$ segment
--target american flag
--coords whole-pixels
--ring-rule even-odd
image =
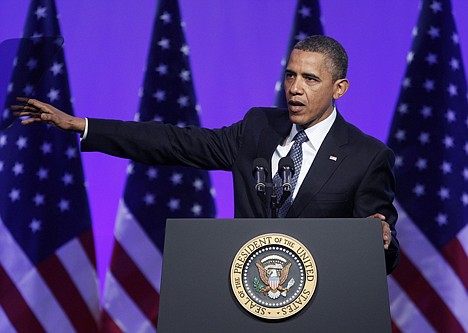
[[[78,144],[78,135],[64,132],[41,124],[25,126],[13,121],[7,106],[16,103],[15,96],[28,96],[47,101],[62,109],[72,113],[68,80],[55,4],[52,0],[33,0],[30,5],[23,38],[19,43],[17,57],[11,65],[14,66],[2,118],[3,128],[0,133],[0,332],[98,332],[99,302],[94,247],[90,214]]]
[[[281,62],[282,68],[280,81],[279,79],[275,86],[276,95],[275,100],[275,106],[283,108],[287,107],[284,90],[284,73],[287,62],[287,58],[296,43],[312,35],[323,35],[323,29],[321,19],[320,8],[318,0],[299,0],[296,7],[293,25],[286,53],[286,58],[283,58]]]
[[[101,323],[103,332],[152,332],[156,330],[165,228],[166,218],[215,217],[215,210],[210,180],[208,172],[184,167],[150,166],[130,161],[127,171],[127,180],[123,198],[120,203],[114,237],[115,241],[110,269],[107,274],[104,294],[103,311]],[[198,113],[200,109],[196,102],[189,61],[189,48],[185,40],[178,2],[173,0],[161,0],[158,7],[143,86],[140,93],[140,108],[135,118],[140,121],[162,121],[183,127],[189,125],[199,126]]]
[[[396,156],[395,171],[397,181],[396,204],[399,214],[397,228],[402,251],[400,265],[388,279],[394,332],[452,332],[468,332],[468,105],[467,89],[458,36],[452,14],[451,2],[447,0],[423,0],[421,4],[419,20],[413,31],[413,46],[407,57],[407,66],[388,141]]]

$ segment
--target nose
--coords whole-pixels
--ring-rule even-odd
[[[299,79],[300,78],[295,78],[291,83],[289,87],[289,93],[293,95],[297,95],[302,93],[303,91],[301,83]]]

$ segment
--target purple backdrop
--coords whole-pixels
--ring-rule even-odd
[[[205,127],[219,127],[239,120],[250,106],[270,106],[274,100],[274,85],[280,74],[280,61],[284,55],[291,27],[295,2],[290,0],[241,0],[231,1],[209,0],[180,0],[182,15],[186,22],[186,35],[191,51],[191,61],[197,97],[202,108],[201,121]],[[132,120],[138,106],[138,91],[142,81],[157,1],[89,0],[74,1],[56,0],[65,42],[65,51],[76,115],[83,116]],[[372,0],[351,1],[321,0],[321,7],[325,33],[339,40],[347,49],[350,59],[349,77],[351,84],[350,91],[339,101],[339,108],[344,117],[368,133],[385,142],[406,64],[406,57],[411,45],[411,32],[417,21],[419,0],[376,1]],[[94,226],[100,280],[104,282],[104,276],[111,254],[114,224],[118,203],[123,191],[127,161],[95,153],[86,153],[83,157]],[[29,2],[24,0],[1,0],[0,5],[0,41],[21,36]],[[224,172],[212,172],[212,178],[217,194],[218,217],[232,217],[233,213],[231,174]],[[468,65],[468,2],[464,0],[452,0],[453,7],[466,67]]]

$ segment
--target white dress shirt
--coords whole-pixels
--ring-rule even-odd
[[[309,140],[302,144],[303,158],[299,176],[297,182],[293,195],[293,199],[295,198],[300,187],[315,158],[316,155],[321,145],[333,124],[336,118],[336,109],[335,107],[329,117],[313,126],[304,130]],[[272,161],[272,173],[273,177],[277,173],[279,160],[283,157],[287,156],[293,144],[293,139],[300,129],[298,130],[296,126],[292,126],[291,132],[282,144],[278,145],[272,156],[271,163]]]

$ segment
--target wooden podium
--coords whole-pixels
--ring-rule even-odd
[[[199,332],[269,332],[378,333],[391,332],[391,325],[383,245],[380,220],[375,219],[351,219],[184,219],[167,221],[158,324],[158,333]],[[312,298],[300,312],[288,318],[277,320],[268,320],[252,315],[240,305],[231,288],[230,275],[231,265],[237,252],[247,242],[261,234],[279,233],[291,236],[306,246],[315,260],[317,272],[317,284]]]

